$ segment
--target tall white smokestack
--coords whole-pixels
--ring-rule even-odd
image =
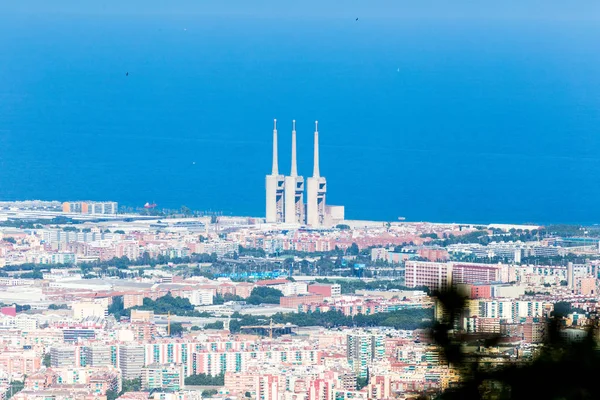
[[[297,171],[296,150],[296,132],[295,125],[296,121],[294,120],[293,119],[292,136],[292,146],[291,167],[291,171],[290,176],[294,177],[297,176]]]
[[[265,219],[267,223],[279,223],[284,221],[284,177],[279,175],[278,166],[278,153],[277,130],[276,119],[274,120],[273,139],[273,152],[272,173],[266,176],[266,217]]]
[[[318,132],[318,121],[315,121],[314,143],[314,160],[313,177],[318,177],[320,176],[319,167],[319,153]]]
[[[277,136],[277,124],[276,126],[277,121],[278,120],[274,119],[273,141],[273,156],[272,171],[272,175],[278,175],[278,154],[277,147],[278,149]]]
[[[293,120],[292,129],[292,145],[291,168],[290,175],[285,177],[285,191],[284,222],[290,224],[305,224],[304,197],[304,180],[302,176],[298,176],[296,152],[296,131],[295,120]]]

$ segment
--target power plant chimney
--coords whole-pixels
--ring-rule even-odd
[[[285,178],[285,191],[284,222],[290,224],[305,224],[304,196],[304,179],[302,176],[298,176],[296,154],[296,127],[295,120],[293,120],[292,131],[292,146],[291,169],[290,175]]]
[[[314,163],[313,176],[307,180],[307,204],[306,208],[307,212],[307,225],[314,227],[324,226],[326,213],[326,180],[324,177],[320,177],[319,164],[319,154],[318,131],[318,121],[315,121],[314,144]]]
[[[297,176],[297,172],[296,151],[296,131],[295,127],[297,121],[293,120],[292,135],[292,145],[291,166],[291,171],[290,176],[295,177]]]
[[[278,120],[274,119],[273,141],[273,158],[272,171],[272,175],[278,175],[278,156],[277,129],[277,121]]]
[[[266,223],[276,223],[283,222],[284,216],[284,176],[279,175],[278,166],[278,153],[277,130],[277,120],[274,118],[273,141],[273,150],[272,173],[266,176]]]
[[[274,120],[273,139],[273,159],[272,174],[266,176],[266,215],[265,222],[270,223],[284,223],[294,225],[307,225],[311,227],[320,227],[332,225],[344,220],[344,206],[329,206],[326,201],[327,193],[327,179],[320,176],[319,157],[319,142],[318,121],[315,121],[313,175],[305,181],[304,177],[298,175],[297,160],[297,142],[296,121],[292,120],[292,143],[291,170],[289,176],[279,175],[278,164],[277,133],[276,119]],[[304,203],[305,195],[305,182],[306,184],[306,204]]]
[[[314,143],[314,160],[313,177],[318,177],[320,176],[319,167],[319,153],[318,132],[318,121],[315,121]]]

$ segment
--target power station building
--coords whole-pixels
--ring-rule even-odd
[[[306,180],[306,205],[304,201],[305,181],[303,176],[298,175],[296,151],[296,127],[295,119],[292,123],[291,169],[289,176],[279,175],[278,162],[277,121],[274,119],[273,142],[273,157],[271,174],[266,176],[266,223],[281,223],[299,225],[306,225],[310,227],[317,227],[332,226],[344,220],[344,206],[328,206],[326,202],[327,184],[326,179],[320,175],[319,164],[319,154],[318,121],[315,122],[314,143],[314,158],[313,175]]]

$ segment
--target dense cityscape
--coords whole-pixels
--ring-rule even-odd
[[[596,318],[600,256],[600,233],[597,227],[408,222],[403,220],[388,222],[346,220],[343,207],[326,205],[327,185],[319,170],[318,130],[314,128],[314,175],[307,180],[308,195],[304,205],[304,179],[296,172],[295,121],[292,136],[292,165],[290,177],[279,174],[276,125],[273,134],[273,172],[266,177],[266,218],[224,216],[220,213],[199,213],[184,206],[177,210],[161,210],[149,203],[138,209],[121,207],[115,202],[81,201],[29,201],[0,203],[0,332],[3,350],[0,354],[0,390],[2,399],[105,399],[157,400],[226,399],[313,400],[434,398],[461,383],[461,373],[432,334],[432,328],[447,319],[449,311],[439,296],[453,291],[465,299],[458,318],[451,321],[453,333],[462,335],[461,350],[489,366],[529,363],[537,357],[548,337],[549,318],[560,318],[559,335],[568,342],[583,341]],[[495,343],[482,345],[484,335],[495,335]]]
[[[600,1],[426,1],[126,0],[4,0],[0,7],[0,400],[600,400],[600,356],[600,186],[593,183],[600,174]]]

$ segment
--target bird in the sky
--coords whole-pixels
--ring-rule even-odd
[[[130,75],[128,74],[130,73],[126,72],[126,76]]]
[[[360,19],[357,17],[356,20],[357,21]]]

